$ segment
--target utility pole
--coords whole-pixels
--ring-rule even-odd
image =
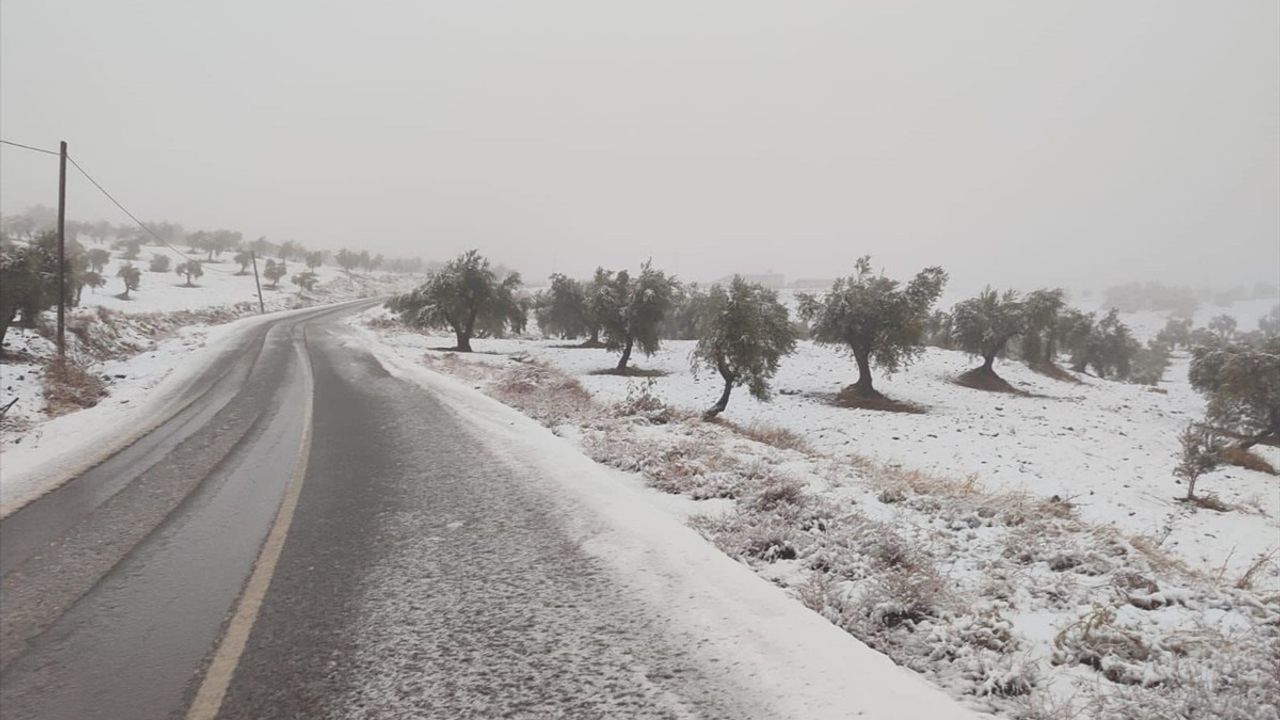
[[[60,146],[58,209],[57,221],[58,257],[58,295],[57,318],[57,350],[60,358],[65,358],[65,318],[66,284],[65,231],[66,168],[67,164],[67,145],[66,141],[61,141]]]
[[[260,314],[265,314],[265,307],[262,296],[257,264],[256,263],[256,252],[251,249],[251,258],[253,266],[255,279],[255,284],[257,288],[257,292],[260,306]]]

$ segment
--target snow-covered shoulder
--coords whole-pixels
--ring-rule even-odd
[[[477,439],[579,508],[569,516],[583,539],[585,548],[611,566],[618,578],[679,623],[681,633],[707,640],[697,649],[706,659],[754,688],[761,706],[781,718],[977,718],[978,714],[792,600],[783,591],[720,552],[661,506],[658,494],[639,483],[636,477],[600,466],[538,423],[456,380],[428,370],[398,355],[365,330],[363,346],[372,350],[392,374],[432,390],[476,430]]]

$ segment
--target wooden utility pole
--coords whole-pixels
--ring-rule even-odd
[[[260,306],[260,313],[265,315],[265,307],[262,296],[257,264],[256,263],[256,252],[251,250],[251,258],[253,266],[255,279],[255,284],[257,288],[257,292]]]
[[[65,358],[65,319],[66,285],[65,228],[66,170],[67,162],[67,145],[66,141],[61,141],[59,159],[59,182],[57,223],[58,257],[58,284],[57,329],[57,350],[60,358]]]

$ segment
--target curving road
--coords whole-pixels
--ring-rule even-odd
[[[562,718],[750,718],[761,712],[747,705],[748,689],[690,655],[690,642],[667,629],[661,609],[645,604],[620,587],[560,524],[549,500],[483,449],[457,417],[432,393],[393,377],[348,335],[339,319],[359,304],[286,316],[262,325],[191,385],[191,404],[132,445],[0,523],[0,717],[9,718]]]

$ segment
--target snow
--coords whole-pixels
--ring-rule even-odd
[[[1246,511],[1226,514],[1193,510],[1175,499],[1184,491],[1172,478],[1179,433],[1188,422],[1203,417],[1204,401],[1186,382],[1187,356],[1179,352],[1157,389],[1082,376],[1079,385],[1051,379],[1010,361],[997,365],[997,371],[1014,386],[1033,394],[1029,397],[983,392],[954,384],[951,379],[975,365],[974,360],[959,352],[928,348],[917,364],[893,376],[877,378],[877,388],[888,396],[927,407],[923,415],[835,407],[826,400],[857,376],[851,359],[838,350],[805,342],[782,363],[771,402],[759,402],[740,389],[734,393],[725,417],[740,423],[760,422],[794,430],[818,451],[836,458],[860,457],[905,468],[957,477],[973,476],[988,489],[1025,491],[1044,498],[1056,496],[1074,503],[1090,522],[1114,527],[1127,535],[1165,536],[1164,546],[1198,569],[1238,575],[1280,542],[1280,499],[1275,477],[1231,466],[1204,477],[1199,487]],[[475,340],[476,350],[498,353],[526,353],[567,372],[602,402],[619,402],[642,384],[664,403],[697,412],[715,403],[721,388],[718,376],[691,374],[688,360],[694,342],[666,341],[656,355],[636,358],[636,366],[668,373],[652,381],[592,373],[612,366],[616,356],[601,350],[567,349],[562,341],[523,339]],[[1259,451],[1274,465],[1280,465],[1280,451],[1266,446]],[[422,346],[447,346],[450,340],[442,335]]]
[[[1260,320],[1268,314],[1272,308],[1280,303],[1280,298],[1259,298],[1237,302],[1230,305],[1201,304],[1192,315],[1193,327],[1205,327],[1212,318],[1225,314],[1237,320],[1239,331],[1250,331],[1256,329]],[[1170,313],[1153,311],[1140,311],[1129,313],[1122,313],[1120,317],[1131,329],[1136,337],[1143,340],[1153,338],[1163,328],[1170,317]]]
[[[1049,379],[1010,362],[997,367],[1003,376],[1029,395],[989,394],[950,382],[975,362],[962,354],[932,349],[904,373],[876,379],[880,391],[927,408],[923,415],[840,409],[827,400],[857,372],[843,353],[806,342],[782,366],[773,403],[760,403],[737,391],[725,416],[737,426],[790,429],[804,445],[758,443],[747,432],[697,418],[720,394],[718,379],[689,373],[690,342],[666,342],[662,351],[635,364],[667,373],[654,379],[595,374],[613,366],[615,355],[532,337],[474,340],[475,354],[439,352],[452,338],[404,330],[378,309],[352,319],[386,363],[433,383],[432,370],[512,405],[552,429],[565,445],[625,474],[608,473],[609,492],[643,481],[651,488],[643,502],[685,525],[823,618],[968,702],[1005,716],[1125,718],[1137,716],[1275,718],[1280,676],[1274,649],[1280,641],[1280,572],[1271,553],[1280,542],[1276,477],[1232,467],[1205,476],[1198,487],[1232,506],[1229,513],[1198,509],[1173,499],[1185,491],[1171,478],[1178,433],[1189,420],[1201,418],[1204,402],[1186,383],[1187,357],[1179,355],[1158,389],[1079,376],[1079,383]],[[1272,464],[1280,464],[1275,448],[1262,449]]]
[[[371,348],[391,373],[432,390],[454,407],[489,449],[568,496],[587,511],[571,516],[585,540],[585,549],[608,563],[621,581],[680,621],[688,634],[707,640],[697,651],[756,689],[768,716],[801,718],[965,718],[978,716],[915,676],[798,605],[779,590],[718,551],[674,517],[633,476],[610,470],[588,460],[574,447],[524,415],[448,377],[427,371],[381,343],[368,331],[360,346]]]
[[[185,287],[185,276],[176,275],[172,268],[186,259],[165,247],[143,247],[139,260],[128,261],[118,258],[119,251],[112,251],[112,258],[101,273],[107,284],[99,289],[84,288],[80,303],[86,307],[101,307],[128,313],[169,312],[231,306],[243,302],[258,303],[258,296],[252,269],[243,275],[239,274],[239,265],[232,262],[230,254],[224,254],[215,262],[204,262],[204,256],[194,256],[202,261],[204,275],[193,280],[194,287]],[[269,311],[292,307],[299,290],[289,279],[307,268],[302,262],[292,261],[287,264],[288,272],[274,289],[264,276],[260,278],[264,304]],[[116,276],[120,267],[130,262],[142,272],[140,287],[126,300],[119,297],[124,289],[123,281]],[[344,284],[349,276],[336,266],[323,265],[315,269],[320,287],[332,287]],[[149,272],[148,263],[151,255],[166,255],[171,258],[171,269],[165,273]],[[265,258],[258,258],[260,274],[265,264]],[[386,273],[374,273],[386,278]],[[87,248],[99,247],[88,243]]]

